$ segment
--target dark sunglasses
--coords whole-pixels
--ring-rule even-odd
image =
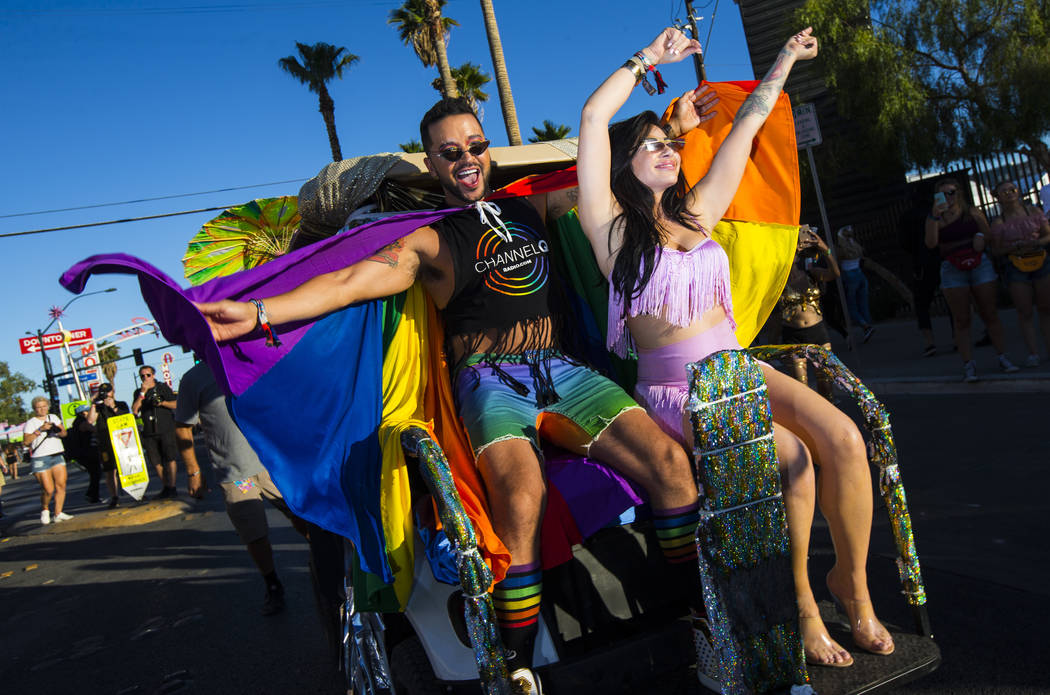
[[[1018,191],[1019,190],[1015,187],[1009,187],[1001,189],[1000,188],[999,194],[1012,193],[1017,193]]]
[[[153,374],[151,373],[140,373],[139,376],[143,379],[153,376]]]
[[[470,143],[465,150],[457,146],[449,146],[437,151],[435,154],[451,162],[455,162],[461,159],[465,152],[467,152],[476,157],[480,155],[486,151],[490,144],[490,140],[475,141]]]
[[[685,142],[683,138],[667,139],[659,139],[647,138],[639,145],[636,151],[643,149],[650,153],[655,152],[662,152],[666,146],[674,151],[679,152],[685,147]]]

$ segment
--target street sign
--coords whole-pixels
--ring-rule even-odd
[[[66,386],[71,385],[75,382],[71,375],[69,376],[57,377],[54,382],[60,386]],[[83,383],[91,382],[97,380],[97,375],[92,373],[82,373],[78,375],[80,381]]]
[[[47,334],[43,335],[44,349],[49,350],[60,348],[65,344],[71,346],[84,344],[93,341],[91,328],[83,328],[70,331]],[[28,336],[19,339],[19,346],[23,355],[40,352],[40,342],[36,336]]]
[[[794,120],[797,145],[798,149],[822,145],[822,136],[819,125],[815,106],[811,104],[802,104],[792,108]]]

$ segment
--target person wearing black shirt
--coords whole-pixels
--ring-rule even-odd
[[[95,427],[95,437],[101,470],[105,475],[106,484],[110,494],[108,506],[114,509],[118,504],[119,491],[116,459],[109,431],[109,419],[116,416],[130,413],[130,409],[125,401],[116,401],[112,385],[107,383],[102,383],[86,416],[86,421]]]
[[[154,498],[161,499],[178,496],[175,484],[176,468],[176,454],[175,425],[173,415],[176,404],[176,396],[169,386],[155,380],[155,370],[150,366],[141,366],[139,373],[142,384],[136,392],[131,411],[142,419],[142,445],[147,461],[153,463],[162,485],[162,490]]]

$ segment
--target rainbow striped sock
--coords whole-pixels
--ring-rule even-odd
[[[699,518],[699,501],[689,505],[677,508],[661,510],[653,509],[654,526],[661,550],[668,562],[672,564],[678,564],[697,559],[697,551],[695,543],[695,533]]]
[[[513,565],[509,567],[505,579],[495,585],[493,592],[494,608],[506,654],[507,664],[510,670],[531,665],[533,647],[538,630],[538,619],[542,594],[542,571],[538,562],[525,565]]]

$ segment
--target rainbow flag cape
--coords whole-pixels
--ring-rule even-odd
[[[369,593],[386,610],[406,605],[413,571],[413,517],[407,472],[398,437],[411,425],[425,427],[442,446],[451,464],[459,493],[477,532],[480,546],[498,581],[504,576],[510,555],[492,528],[482,483],[453,404],[447,369],[442,357],[442,329],[434,306],[418,286],[395,298],[362,303],[319,318],[281,327],[282,347],[267,347],[262,336],[217,345],[193,302],[270,296],[292,289],[310,278],[361,261],[389,243],[456,211],[440,210],[405,214],[360,226],[245,271],[186,289],[145,261],[122,254],[95,255],[72,266],[59,280],[66,289],[79,294],[92,274],[135,274],[147,305],[168,341],[191,348],[209,364],[229,398],[231,410],[295,514],[354,542],[361,569],[373,579]],[[734,302],[742,344],[750,344],[783,287],[797,236],[798,174],[789,104],[783,96],[766,126],[756,140],[755,154],[731,211],[743,219],[721,222],[714,231],[730,256]],[[571,557],[571,546],[643,500],[628,481],[596,462],[551,454],[548,469],[552,490],[543,529],[544,564],[548,566]],[[557,221],[557,260],[570,291],[569,303],[589,336],[593,361],[605,365],[626,389],[633,388],[634,365],[604,353],[607,290],[573,213]],[[734,83],[711,84],[722,98],[719,116],[688,136],[684,171],[696,177],[696,158],[709,157],[728,130],[724,127],[748,90]],[[575,185],[575,169],[520,180],[493,196],[528,195]],[[771,199],[782,196],[791,199],[778,207]]]

